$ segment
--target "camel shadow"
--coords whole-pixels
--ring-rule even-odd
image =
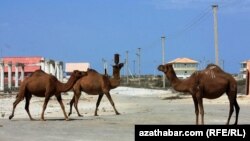
[[[39,119],[30,120],[28,119],[12,119],[11,121],[15,122],[20,121],[24,121],[37,122],[42,121],[40,122],[54,121],[82,121],[86,120],[84,121],[93,120],[95,119],[87,118],[70,118],[67,120],[64,119],[66,118],[60,118],[54,117],[56,118],[52,117],[50,118],[45,119],[45,121],[43,121]]]
[[[183,97],[179,95],[175,95],[177,96],[171,96],[163,98],[161,99],[164,100],[175,100],[184,99],[188,99],[188,97]]]
[[[67,120],[66,120],[63,118],[48,118],[48,120],[47,118],[45,122],[48,121],[76,121],[83,120],[87,120],[89,119],[79,118],[70,118]],[[39,119],[38,121],[40,121]]]

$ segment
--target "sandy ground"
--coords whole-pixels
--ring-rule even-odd
[[[184,95],[176,93],[173,93],[169,90],[161,90],[139,89],[123,87],[119,87],[111,91],[111,95],[118,111],[122,114],[116,116],[107,98],[104,96],[99,107],[98,116],[94,116],[94,113],[97,96],[87,95],[83,92],[78,106],[80,113],[84,115],[83,117],[78,117],[74,108],[69,121],[65,121],[62,111],[59,104],[53,96],[48,104],[45,115],[46,121],[39,121],[44,100],[44,98],[40,98],[33,96],[31,100],[30,109],[31,114],[37,121],[30,121],[28,116],[24,108],[25,100],[20,102],[17,107],[14,118],[11,120],[8,119],[12,109],[12,104],[15,99],[15,95],[11,95],[5,94],[0,96],[0,141],[13,141],[24,140],[28,141],[61,140],[79,141],[82,140],[93,141],[97,140],[122,141],[127,141],[134,140],[134,124],[170,124],[175,125],[179,124],[183,125],[191,124],[195,124],[195,118],[193,101],[190,95]],[[213,124],[224,125],[227,119],[229,110],[229,104],[226,94],[221,97],[213,100],[204,99],[205,117],[205,124]],[[237,99],[240,107],[239,121],[238,124],[250,124],[250,96],[239,94]],[[72,93],[63,94],[63,101],[67,113],[69,110],[69,102],[72,97]],[[234,123],[235,117],[235,112],[231,119],[231,124]]]

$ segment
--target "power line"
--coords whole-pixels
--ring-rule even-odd
[[[210,12],[211,14],[210,7],[209,7],[205,9],[202,13],[195,17],[186,24],[183,29],[175,33],[167,35],[170,37],[168,38],[176,38],[182,35],[187,32],[193,28],[197,25],[201,23],[209,14]]]

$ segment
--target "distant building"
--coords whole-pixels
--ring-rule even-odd
[[[246,74],[247,66],[247,62],[249,62],[250,60],[247,60],[240,63],[240,68],[239,79],[246,79]]]
[[[75,70],[83,71],[87,71],[88,69],[89,67],[90,69],[90,63],[66,63],[65,66],[65,71],[67,76],[68,76]]]
[[[24,76],[26,76],[30,74],[36,70],[40,70],[41,69],[40,62],[45,59],[42,57],[37,56],[31,57],[22,57],[18,56],[20,57],[4,57],[3,56],[2,61],[4,64],[8,64],[11,63],[12,69],[11,69],[13,74],[15,70],[15,68],[14,70],[15,64],[20,63],[21,63],[25,66],[24,69]],[[8,73],[8,69],[6,66],[4,69],[4,73],[6,74]]]
[[[5,90],[5,86],[8,82],[8,89],[12,89],[14,83],[14,87],[17,88],[22,80],[33,72],[37,70],[42,70],[49,74],[51,74],[57,77],[59,81],[63,79],[63,62],[59,61],[56,61],[39,56],[31,56],[33,57],[25,56],[18,56],[16,57],[5,57],[1,58],[0,63],[0,91]]]
[[[190,77],[190,75],[194,72],[198,70],[198,61],[193,60],[189,58],[179,58],[175,59],[167,63],[172,63],[173,65],[173,67],[175,71],[178,78],[182,78],[184,79]]]

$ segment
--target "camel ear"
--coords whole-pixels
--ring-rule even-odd
[[[119,64],[119,68],[121,68],[125,65],[122,63],[121,63]]]
[[[170,63],[165,65],[166,69],[168,69],[172,67],[173,65],[174,64]]]
[[[113,68],[117,68],[121,69],[122,68],[124,64],[122,63],[114,65],[113,64]]]

